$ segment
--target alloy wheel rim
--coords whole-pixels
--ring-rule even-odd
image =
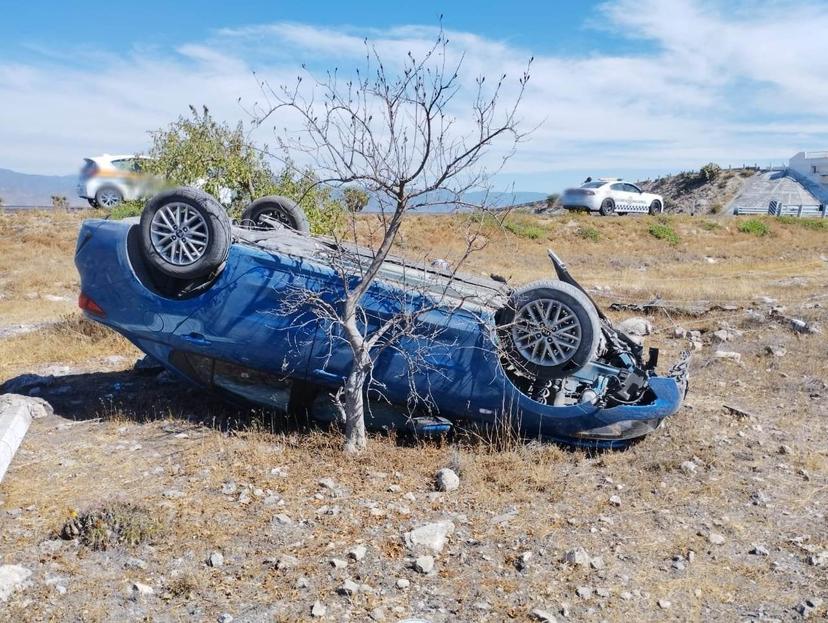
[[[581,324],[572,309],[560,301],[552,299],[537,299],[526,304],[517,311],[511,331],[514,346],[522,357],[530,363],[541,366],[553,366],[562,364],[569,360],[581,344],[582,335]]]
[[[199,211],[187,204],[178,202],[165,205],[155,212],[151,222],[151,242],[154,249],[166,262],[178,266],[185,266],[193,264],[201,258],[207,250],[209,239],[209,233],[206,220]]]
[[[106,207],[112,207],[116,205],[120,202],[120,198],[116,192],[110,190],[106,190],[101,193],[100,197],[99,202]]]

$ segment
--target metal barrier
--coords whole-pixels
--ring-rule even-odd
[[[826,206],[823,204],[783,204],[778,201],[770,201],[768,208],[768,214],[775,216],[814,217],[826,218]]]
[[[763,207],[757,206],[743,207],[737,207],[735,211],[736,215],[763,215],[769,213],[769,209]]]
[[[754,215],[787,216],[817,218],[824,218],[828,215],[828,211],[825,204],[784,204],[775,200],[770,202],[767,208],[756,206],[744,206],[736,208],[735,214],[740,215]]]

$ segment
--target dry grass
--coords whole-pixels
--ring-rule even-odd
[[[706,346],[696,355],[687,406],[660,430],[625,452],[593,455],[549,445],[461,438],[453,443],[403,443],[391,437],[373,436],[370,452],[355,458],[342,455],[339,433],[316,431],[273,434],[237,413],[243,425],[232,434],[190,423],[200,406],[162,421],[112,409],[93,409],[76,423],[58,417],[35,421],[0,490],[1,510],[21,509],[3,518],[3,562],[23,564],[35,570],[34,583],[0,611],[9,620],[215,619],[220,614],[279,621],[305,620],[316,598],[328,605],[328,620],[364,621],[375,607],[384,607],[388,621],[416,615],[433,621],[528,621],[532,607],[555,611],[566,601],[575,620],[743,620],[759,610],[784,621],[794,617],[793,606],[826,590],[823,570],[806,564],[808,552],[828,548],[825,508],[828,503],[828,419],[825,404],[828,349],[823,336],[800,336],[774,324],[747,321],[741,312],[720,312],[700,318],[654,317],[658,331],[650,339],[667,363],[686,345],[665,331],[675,323],[705,331]],[[720,219],[714,229],[682,216],[670,220],[682,241],[671,247],[647,234],[651,218],[566,218],[537,220],[545,235],[535,241],[486,224],[490,244],[469,264],[472,271],[507,274],[517,283],[551,274],[544,250],[551,245],[585,284],[611,286],[614,298],[734,301],[744,304],[760,294],[778,297],[792,314],[825,323],[826,261],[826,232],[777,222],[762,239],[737,231],[736,220]],[[85,362],[92,370],[101,356],[133,353],[122,339],[57,307],[38,316],[55,324],[29,334],[0,340],[0,379],[58,361]],[[116,499],[144,508],[164,528],[151,542],[97,551],[65,544],[52,552],[41,544],[62,527],[71,508],[95,509]],[[398,251],[412,257],[451,257],[469,221],[466,217],[415,217],[406,225]],[[49,250],[52,256],[26,262],[20,248],[13,278],[3,277],[4,304],[22,319],[37,313],[42,301],[25,299],[30,272],[47,265],[71,284],[71,244]],[[425,577],[414,573],[400,535],[414,524],[450,517],[458,529],[437,561],[437,573]],[[432,496],[434,471],[447,465],[459,470],[463,484],[456,493]],[[580,546],[606,563],[601,571],[589,571],[562,563],[563,552]],[[359,542],[369,546],[366,559],[338,572],[329,564]],[[376,589],[344,599],[335,592],[346,576]],[[123,596],[134,580],[152,585],[157,594],[134,603]],[[714,345],[709,336],[723,322],[744,333],[725,345]],[[612,597],[582,600],[573,593],[578,585],[610,588]],[[718,347],[742,353],[741,365],[711,358]],[[78,221],[58,216],[58,238],[70,239]],[[317,484],[320,478],[332,477],[345,492],[338,498]],[[26,232],[41,216],[6,216]],[[222,551],[226,565],[216,569],[204,563],[211,551]],[[577,232],[586,226],[599,230],[600,242],[585,242]],[[46,579],[59,575],[69,590],[59,597]],[[285,554],[298,557],[297,566],[278,569],[274,561]],[[740,419],[722,407],[737,404],[755,415]],[[672,568],[673,556],[695,556],[682,571]],[[527,549],[535,555],[521,572],[514,562]],[[711,530],[725,535],[725,545],[711,545],[706,536]],[[765,544],[771,556],[749,556],[753,543]],[[768,343],[787,349],[780,359],[765,352]],[[150,410],[138,388],[135,410]],[[412,581],[408,591],[394,587],[400,576]],[[674,603],[668,612],[655,606],[662,597]],[[272,520],[277,512],[293,519],[289,525]],[[691,474],[680,467],[689,459],[698,466]],[[299,577],[309,577],[308,589],[295,588]],[[230,480],[238,487],[231,495],[221,491]],[[620,599],[623,591],[639,591],[631,600]],[[758,490],[771,501],[754,504]],[[339,514],[319,512],[336,505]],[[2,232],[12,227],[0,217]],[[131,565],[136,556],[146,568]]]

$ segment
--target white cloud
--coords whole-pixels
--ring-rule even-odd
[[[596,36],[641,42],[640,52],[619,54],[598,50],[559,56],[536,54],[522,114],[527,126],[540,125],[505,170],[542,188],[543,180],[561,171],[672,170],[695,167],[710,160],[736,164],[746,161],[780,160],[803,148],[825,147],[828,142],[828,50],[828,5],[805,2],[776,2],[763,5],[681,0],[616,0],[603,5]],[[313,71],[336,66],[342,71],[359,65],[365,56],[364,37],[368,35],[384,59],[402,59],[409,49],[420,55],[433,41],[435,28],[412,25],[380,30],[350,26],[323,28],[309,24],[277,23],[222,30],[207,40],[186,42],[173,49],[140,49],[117,55],[83,48],[64,60],[47,49],[34,52],[32,62],[0,62],[0,165],[25,171],[62,173],[77,166],[84,155],[143,149],[147,144],[147,133],[187,111],[187,104],[208,105],[218,117],[231,121],[246,118],[237,98],[249,106],[262,97],[252,72],[274,84],[293,82],[303,62]],[[463,76],[509,74],[512,94],[532,50],[466,32],[449,32],[455,58],[465,53]],[[467,107],[472,93],[467,89],[458,94],[456,109]],[[270,131],[259,134],[259,140],[274,142]]]

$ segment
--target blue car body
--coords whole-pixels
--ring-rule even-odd
[[[200,385],[211,385],[263,404],[282,406],[288,404],[292,384],[299,382],[333,390],[342,385],[352,361],[347,342],[331,338],[331,328],[305,308],[284,306],[285,292],[299,288],[326,293],[335,304],[338,276],[328,264],[274,244],[271,249],[237,239],[222,270],[208,286],[185,296],[169,296],[150,284],[130,241],[137,228],[134,220],[114,221],[95,219],[85,221],[80,230],[75,260],[80,275],[82,299],[93,302],[95,311],[84,305],[88,317],[111,327],[172,371]],[[373,375],[388,402],[411,409],[412,386],[423,403],[412,406],[453,421],[466,420],[496,424],[500,418],[511,417],[525,435],[585,446],[617,447],[649,432],[679,408],[684,394],[674,378],[652,375],[646,398],[638,403],[602,407],[586,403],[556,406],[539,403],[519,390],[504,371],[496,346],[494,308],[463,305],[450,309],[433,309],[419,316],[417,330],[378,354]],[[361,303],[369,318],[379,320],[399,311],[401,301],[414,297],[401,281],[378,279]],[[474,284],[496,296],[503,285],[493,281]],[[428,365],[414,366],[406,353],[417,351]],[[222,376],[217,384],[216,362],[220,369],[247,370]],[[250,382],[257,374],[272,381],[272,386]]]

